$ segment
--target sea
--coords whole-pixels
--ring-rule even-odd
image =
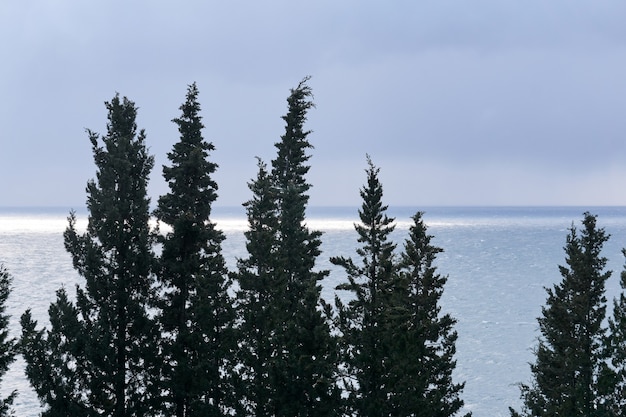
[[[395,218],[396,228],[392,236],[400,251],[416,211],[422,211],[433,243],[443,249],[436,262],[439,273],[449,276],[441,302],[442,313],[449,313],[458,320],[455,328],[458,333],[455,382],[466,382],[462,397],[465,403],[464,411],[472,411],[474,417],[509,416],[508,407],[521,408],[518,383],[529,383],[531,375],[529,367],[539,334],[537,320],[546,299],[546,289],[561,281],[558,265],[565,265],[564,245],[571,226],[579,227],[585,211],[598,215],[598,224],[612,236],[604,247],[603,255],[608,258],[607,270],[614,271],[605,288],[610,312],[613,299],[620,294],[619,276],[624,266],[622,248],[626,247],[626,207],[389,207],[388,215]],[[6,307],[10,318],[11,335],[19,336],[19,317],[28,308],[43,327],[47,323],[47,310],[59,288],[64,287],[73,295],[75,284],[82,285],[82,280],[73,268],[69,254],[64,249],[62,234],[67,225],[68,208],[0,208],[0,261],[13,276],[12,291]],[[347,278],[328,261],[331,256],[350,256],[359,261],[355,251],[358,246],[354,225],[358,220],[358,209],[349,207],[313,207],[307,211],[307,224],[310,229],[323,231],[322,250],[317,267],[331,271],[323,283],[323,298],[333,301],[336,286]],[[246,256],[244,234],[247,224],[242,208],[215,207],[212,218],[227,237],[221,248],[230,268],[234,268],[237,259]],[[38,416],[42,408],[24,375],[24,363],[19,357],[0,382],[0,393],[5,395],[14,390],[20,391],[13,407],[17,416]],[[78,227],[86,226],[87,213],[78,209]]]

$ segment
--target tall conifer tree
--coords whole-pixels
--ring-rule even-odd
[[[464,402],[458,397],[465,384],[452,383],[452,373],[456,365],[455,359],[457,334],[453,327],[457,321],[448,314],[441,315],[440,300],[448,277],[438,274],[434,264],[437,255],[444,250],[431,244],[432,235],[428,235],[422,212],[417,212],[412,219],[414,223],[410,228],[409,235],[404,244],[404,250],[400,255],[398,275],[394,281],[391,309],[386,324],[390,337],[389,373],[388,378],[390,415],[401,416],[454,416],[461,408]]]
[[[235,346],[233,335],[234,312],[228,290],[230,283],[221,249],[224,236],[210,219],[212,204],[216,198],[217,185],[211,177],[218,166],[207,158],[214,149],[213,144],[203,139],[197,86],[194,82],[188,89],[186,100],[181,106],[182,115],[172,121],[178,125],[180,139],[168,155],[171,165],[163,168],[164,179],[169,183],[170,192],[159,199],[156,213],[159,220],[172,228],[162,240],[163,247],[159,262],[159,278],[162,285],[162,296],[159,302],[159,320],[165,335],[162,346],[164,358],[164,385],[167,395],[167,412],[180,417],[225,415],[231,406],[233,387],[230,379],[233,353]]]
[[[349,292],[347,305],[337,295],[335,301],[337,312],[337,327],[341,334],[342,360],[345,367],[344,384],[348,394],[348,407],[355,415],[376,417],[392,415],[389,400],[389,388],[386,384],[389,375],[388,358],[390,345],[386,323],[389,314],[395,269],[393,252],[396,246],[389,238],[394,229],[394,219],[387,216],[387,206],[382,203],[383,189],[378,177],[380,171],[367,156],[367,184],[359,191],[363,201],[359,213],[360,223],[355,225],[360,245],[356,252],[362,258],[358,264],[350,258],[340,257],[331,258],[332,263],[345,269],[348,281],[340,285],[336,289]]]
[[[8,370],[10,365],[14,362],[16,354],[16,339],[9,337],[9,317],[6,313],[6,304],[11,291],[12,278],[4,266],[0,263],[0,381]],[[10,395],[0,401],[0,417],[8,416],[12,415],[11,408],[14,400],[17,395],[17,391],[13,391]]]
[[[531,365],[532,385],[521,384],[522,399],[524,404],[521,416],[540,416],[587,417],[601,415],[601,391],[598,386],[598,378],[604,360],[602,344],[606,330],[603,326],[606,311],[605,284],[612,272],[604,270],[607,260],[601,254],[602,247],[609,237],[602,228],[597,228],[597,217],[585,212],[580,233],[573,225],[567,238],[565,249],[567,266],[559,266],[563,280],[547,290],[548,298],[538,321],[541,334],[536,352],[536,361]],[[520,416],[516,411],[511,410],[512,416]]]
[[[275,276],[281,286],[276,330],[279,349],[273,372],[273,378],[276,389],[274,414],[278,416],[330,416],[335,412],[339,394],[335,381],[335,343],[330,334],[329,324],[321,310],[321,280],[328,275],[328,271],[315,271],[316,258],[320,255],[321,231],[310,231],[304,223],[310,186],[305,177],[309,170],[307,163],[310,157],[305,152],[312,147],[308,139],[310,131],[304,129],[307,112],[313,105],[311,88],[307,85],[308,77],[301,81],[288,98],[288,113],[282,118],[285,122],[285,133],[276,145],[277,155],[272,162],[272,173],[278,207],[278,228],[277,265]]]
[[[626,264],[621,273],[620,283],[622,291],[617,298],[613,300],[613,315],[608,319],[609,331],[605,341],[605,353],[607,361],[604,365],[602,370],[600,382],[600,389],[603,396],[602,409],[606,411],[606,416],[614,417],[621,416],[626,416],[626,293]],[[626,248],[621,251],[626,257]]]
[[[247,370],[255,384],[250,389],[257,389],[257,404],[253,404],[253,415],[264,415],[266,409],[271,416],[333,416],[337,411],[339,391],[335,383],[335,342],[330,333],[330,326],[322,311],[321,288],[319,282],[327,275],[327,271],[315,271],[315,262],[320,253],[320,232],[309,230],[304,223],[310,185],[305,178],[309,168],[307,150],[312,147],[307,138],[310,132],[303,130],[307,112],[313,105],[310,99],[312,94],[306,78],[288,96],[288,112],[283,118],[286,132],[276,144],[277,156],[272,162],[272,171],[268,176],[262,163],[256,182],[250,187],[255,195],[247,206],[251,229],[247,237],[250,257],[240,264],[240,273],[243,272],[240,297],[241,316],[245,320],[256,320],[253,312],[260,312],[263,322],[258,324],[264,329],[256,329],[250,321],[243,325],[252,327],[244,337],[269,337],[270,345],[250,339],[244,342],[246,347],[253,350],[247,355],[257,355],[257,368]],[[261,397],[268,394],[270,398],[266,401]],[[269,382],[265,388],[263,380]],[[272,289],[267,295],[266,288]]]
[[[22,318],[22,343],[27,375],[42,402],[47,405],[46,416],[80,415],[85,416],[105,415],[120,417],[156,414],[153,395],[157,382],[155,378],[155,327],[148,312],[154,281],[152,270],[154,259],[149,221],[149,199],[146,192],[149,174],[153,166],[153,158],[147,153],[144,130],[137,132],[135,103],[118,95],[106,104],[108,112],[107,134],[102,137],[88,130],[97,169],[96,180],[88,181],[87,190],[88,225],[85,233],[78,233],[75,214],[71,214],[65,235],[65,245],[79,274],[85,279],[85,288],[77,286],[76,303],[70,301],[64,289],[58,291],[57,299],[50,307],[50,329],[38,330],[28,311]]]
[[[278,309],[278,297],[280,293],[280,286],[275,274],[277,264],[276,251],[278,242],[277,237],[277,208],[274,192],[273,182],[265,164],[259,158],[258,163],[258,173],[256,179],[248,184],[253,196],[245,205],[249,227],[245,233],[248,258],[238,260],[238,270],[235,276],[239,285],[237,296],[237,306],[239,314],[239,360],[242,366],[239,370],[240,384],[237,392],[246,415],[257,416],[271,416],[277,389],[270,379],[271,360],[276,356],[276,319],[281,313]]]

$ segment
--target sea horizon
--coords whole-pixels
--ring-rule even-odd
[[[454,205],[434,206],[396,206],[388,205],[387,216],[392,218],[397,229],[408,229],[413,222],[412,217],[418,212],[423,213],[423,219],[428,226],[448,226],[497,225],[502,223],[535,225],[560,223],[568,226],[582,218],[585,211],[597,215],[600,223],[609,224],[618,221],[626,220],[626,206],[613,205],[603,206],[580,206],[574,205],[552,206],[530,206],[479,205],[459,206]],[[64,206],[0,206],[0,231],[24,231],[28,230],[52,232],[65,230],[71,212],[76,215],[78,228],[85,227],[89,213],[85,205],[77,209]],[[310,228],[321,230],[342,230],[352,228],[354,224],[359,222],[359,206],[320,206],[307,206],[305,221]],[[248,226],[245,206],[218,206],[212,207],[210,219],[216,223],[217,227],[225,231],[245,231]],[[162,222],[159,226],[168,230]],[[153,217],[151,222],[156,225],[156,221]]]
[[[412,209],[426,212],[432,210],[451,212],[461,209],[468,210],[509,209],[517,210],[540,209],[575,209],[592,210],[597,208],[602,209],[626,209],[626,205],[610,204],[592,204],[588,205],[574,204],[493,204],[451,204],[437,205],[431,204],[425,205],[413,204],[409,205],[405,204],[400,205],[386,204],[389,212],[396,213]],[[0,214],[21,214],[26,213],[30,214],[45,213],[68,213],[72,212],[81,213],[87,213],[86,203],[77,205],[0,205]],[[307,205],[307,214],[322,214],[327,211],[356,210],[361,207],[361,203],[354,205]],[[225,205],[213,204],[211,213],[218,214],[238,214],[245,215],[245,205]],[[150,210],[153,211],[156,207],[151,206]]]

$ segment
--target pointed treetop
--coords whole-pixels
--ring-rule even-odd
[[[272,162],[272,175],[275,179],[277,187],[285,193],[294,193],[298,195],[297,199],[300,200],[299,208],[302,212],[308,200],[306,192],[311,186],[306,181],[305,176],[310,168],[306,163],[311,156],[306,154],[307,148],[313,148],[307,138],[311,131],[304,129],[307,111],[315,105],[311,102],[312,93],[311,88],[306,84],[310,77],[305,77],[291,93],[287,100],[288,104],[288,113],[281,118],[285,121],[285,133],[281,136],[281,140],[275,144],[277,151],[277,156]]]
[[[200,132],[205,126],[201,123],[202,117],[200,114],[201,107],[198,101],[198,96],[199,92],[195,82],[188,86],[188,88],[185,102],[179,107],[182,113],[181,117],[172,119],[172,122],[176,123],[181,136],[182,141],[187,142],[198,143],[203,140],[202,136]]]
[[[124,96],[121,100],[118,92],[110,102],[105,102],[105,105],[108,111],[108,119],[107,128],[108,136],[112,138],[129,136],[127,137],[131,138],[135,136],[137,127],[135,120],[137,115],[137,108],[134,102]]]
[[[366,156],[368,166],[365,171],[367,176],[367,184],[362,187],[360,194],[363,202],[359,214],[362,223],[370,226],[379,224],[384,227],[392,223],[396,219],[387,217],[386,212],[388,206],[382,204],[383,190],[382,185],[378,177],[380,170],[372,161],[368,153]],[[391,231],[394,227],[390,226]]]

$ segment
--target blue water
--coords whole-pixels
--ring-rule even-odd
[[[545,288],[561,280],[557,265],[565,263],[563,248],[568,229],[573,223],[579,227],[584,210],[598,215],[598,224],[612,235],[603,253],[609,260],[608,268],[615,272],[607,284],[607,298],[611,300],[619,294],[619,274],[625,262],[620,250],[626,246],[626,207],[424,207],[425,219],[436,244],[444,249],[437,262],[439,272],[449,276],[442,301],[443,311],[451,313],[458,321],[456,328],[458,332],[456,382],[466,381],[463,399],[475,417],[508,416],[508,406],[520,407],[517,383],[530,381],[529,363],[533,360],[532,350],[538,336],[536,320],[546,299]],[[8,306],[13,333],[17,336],[19,315],[29,306],[42,325],[47,322],[47,309],[58,287],[65,286],[72,294],[74,284],[82,282],[72,268],[71,261],[63,246],[62,235],[70,208],[0,209],[0,262],[4,263],[14,277],[13,291]],[[311,228],[324,231],[322,252],[317,267],[332,270],[324,284],[323,296],[330,301],[334,296],[334,287],[345,279],[341,270],[334,269],[327,259],[336,255],[352,256],[355,260],[356,235],[352,226],[357,219],[357,208],[310,208],[307,223]],[[234,266],[237,257],[245,256],[243,232],[246,226],[243,209],[235,208],[214,208],[213,217],[226,235],[223,252],[230,266]],[[22,416],[38,416],[39,404],[23,375],[23,363],[17,361],[2,382],[2,393],[17,389],[21,392],[15,406],[16,414]],[[389,215],[396,218],[397,226],[393,236],[401,247],[416,208],[389,208]],[[85,223],[85,213],[79,210],[79,227]]]

